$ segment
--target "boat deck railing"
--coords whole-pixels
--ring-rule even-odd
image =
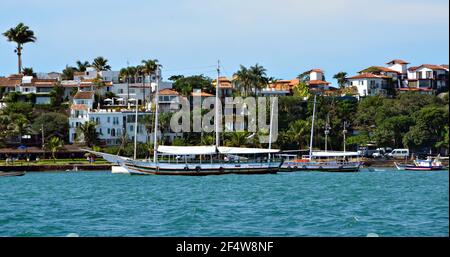
[[[237,160],[228,160],[212,159],[213,160],[204,159],[206,160],[190,159],[185,160],[183,159],[176,160],[172,159],[158,159],[158,162],[161,163],[183,164],[185,163],[190,164],[206,164],[227,163],[233,163],[237,164],[242,163],[268,163],[269,161],[268,159],[257,159]],[[271,158],[269,163],[279,162],[284,161],[280,158]]]

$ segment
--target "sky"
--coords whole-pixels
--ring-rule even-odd
[[[302,72],[315,68],[324,69],[326,79],[336,85],[333,75],[343,70],[350,75],[375,64],[381,66],[393,59],[401,59],[416,65],[427,63],[434,64],[449,64],[449,0],[420,1],[416,0],[316,0],[312,1],[296,0],[169,0],[162,1],[150,0],[129,0],[123,1],[83,0],[71,1],[49,0],[0,0],[0,33],[22,22],[29,26],[35,33],[38,41],[24,46],[23,55],[23,67],[31,67],[37,72],[61,71],[67,65],[75,65],[76,60],[91,61],[99,55],[107,58],[114,71],[128,65],[138,65],[144,59],[158,59],[162,66],[163,78],[178,74],[188,75],[201,74],[212,77],[216,76],[215,65],[220,59],[222,75],[230,76],[239,69],[239,65],[249,66],[257,63],[267,68],[267,75],[279,79],[292,79]],[[0,77],[17,72],[17,57],[14,51],[14,44],[0,37]]]

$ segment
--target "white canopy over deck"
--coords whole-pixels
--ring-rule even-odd
[[[312,157],[340,157],[355,156],[359,156],[359,154],[358,152],[354,152],[332,151],[320,151],[316,152],[312,152]]]
[[[204,155],[215,154],[216,152],[216,147],[214,146],[167,146],[162,145],[158,146],[158,152],[171,155]]]
[[[272,153],[276,153],[280,151],[277,149],[272,149],[256,148],[252,148],[232,147],[217,147],[219,148],[219,152],[223,154],[257,154]]]
[[[158,148],[158,152],[160,153],[172,155],[203,155],[216,154],[217,152],[215,146],[169,146],[159,145]],[[218,152],[222,154],[255,154],[276,153],[280,151],[277,149],[252,148],[230,147],[219,147]]]

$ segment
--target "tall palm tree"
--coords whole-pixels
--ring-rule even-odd
[[[264,88],[268,83],[269,82],[267,77],[266,76],[266,69],[258,64],[255,65],[250,67],[249,70],[251,80],[252,84],[252,88],[255,92],[256,93],[260,90]]]
[[[337,80],[339,85],[340,89],[343,89],[345,85],[347,73],[345,72],[339,72],[332,77]]]
[[[17,43],[17,48],[16,46],[15,52],[17,53],[18,59],[18,69],[19,75],[22,71],[22,61],[21,57],[24,43],[35,42],[36,38],[33,31],[29,29],[30,28],[22,23],[19,23],[16,27],[12,28],[2,34],[7,38],[8,42],[13,42]]]
[[[92,121],[88,121],[83,124],[77,129],[77,133],[78,141],[83,142],[88,146],[90,147],[97,144],[98,142],[98,138],[99,134],[96,130],[96,123]]]
[[[106,70],[111,70],[111,66],[107,64],[108,62],[108,60],[103,57],[100,56],[100,57],[95,58],[92,64],[92,65],[96,70],[98,72]]]
[[[233,75],[234,79],[234,82],[237,83],[239,90],[240,91],[244,93],[244,96],[246,96],[248,91],[249,86],[251,82],[251,78],[249,72],[249,71],[245,66],[241,65],[240,64],[240,69]]]
[[[76,63],[77,67],[77,69],[79,72],[83,72],[87,70],[85,69],[90,66],[90,63],[87,61],[81,62],[79,59]]]
[[[158,67],[158,60],[156,59],[150,59],[146,60],[142,60],[142,71],[144,76],[143,77],[143,103],[145,107],[145,102],[146,98],[145,93],[145,76],[148,75],[149,77],[149,82],[150,92],[151,94],[151,89],[152,75],[156,74],[156,71]]]
[[[62,79],[65,80],[73,80],[74,76],[74,71],[75,73],[76,69],[77,68],[66,65],[65,69],[62,72]]]
[[[119,71],[119,75],[121,78],[121,79],[126,81],[127,85],[127,98],[126,103],[128,104],[130,97],[130,91],[129,86],[131,78],[135,78],[134,77],[136,73],[136,68],[132,66],[128,66],[130,67],[123,68]]]
[[[295,142],[299,145],[299,149],[304,149],[304,147],[307,143],[307,139],[306,141],[307,136],[310,131],[309,122],[305,120],[296,120],[290,124],[288,129],[287,131],[287,135],[290,140]]]
[[[45,148],[50,151],[51,151],[54,162],[56,162],[56,157],[55,155],[58,150],[62,148],[64,144],[62,140],[58,137],[53,137],[46,143]]]

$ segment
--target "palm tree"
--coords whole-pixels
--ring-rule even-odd
[[[54,162],[56,162],[56,158],[55,154],[58,150],[62,148],[64,144],[62,140],[58,137],[53,137],[46,143],[45,148],[50,151],[51,151]]]
[[[243,131],[238,131],[234,132],[226,133],[226,137],[225,144],[226,146],[235,147],[245,147],[249,143],[249,139],[248,138],[250,134],[249,132]]]
[[[79,59],[76,63],[77,67],[77,71],[82,72],[86,71],[86,68],[90,66],[90,63],[87,61],[81,62]]]
[[[77,69],[74,67],[73,67],[66,65],[65,69],[62,72],[62,79],[65,80],[73,80],[74,74],[74,73]]]
[[[345,72],[339,72],[332,77],[337,80],[339,85],[340,89],[343,89],[345,86],[346,79],[347,73]]]
[[[35,74],[32,67],[29,68],[23,68],[23,75],[28,76],[36,76],[36,72]]]
[[[288,129],[286,133],[291,142],[293,141],[297,143],[299,147],[299,149],[303,149],[307,142],[306,138],[310,130],[309,126],[309,122],[305,120],[296,120],[290,124]]]
[[[121,79],[126,81],[127,83],[127,98],[126,102],[128,105],[128,102],[130,98],[130,93],[129,87],[130,79],[134,76],[136,72],[136,68],[131,66],[130,67],[124,68],[123,68],[119,71],[119,75],[121,78]]]
[[[239,91],[244,92],[244,96],[246,96],[248,91],[248,89],[250,86],[251,80],[250,76],[249,71],[245,66],[241,65],[240,64],[240,69],[233,75],[234,79],[234,82],[238,84],[237,85],[239,89]]]
[[[88,121],[81,125],[77,130],[77,137],[78,141],[83,142],[88,146],[90,147],[97,144],[98,142],[98,133],[96,130],[96,123],[92,121]]]
[[[144,76],[143,79],[143,104],[145,107],[145,98],[146,100],[145,93],[145,75],[147,75],[149,76],[150,90],[151,92],[151,89],[152,75],[156,73],[158,66],[158,60],[156,59],[150,59],[148,60],[142,60],[142,71]]]
[[[96,70],[98,72],[106,70],[111,70],[111,66],[107,64],[108,60],[103,57],[100,56],[100,57],[95,58],[92,64],[92,65]]]
[[[249,69],[250,76],[252,84],[252,88],[255,92],[256,93],[260,90],[264,88],[268,83],[269,82],[267,77],[266,76],[266,69],[258,64],[254,65],[256,66],[251,66]]]
[[[36,38],[33,31],[29,29],[30,28],[22,23],[19,23],[16,27],[12,28],[2,34],[8,38],[6,39],[10,42],[16,42],[17,44],[15,51],[17,53],[18,59],[18,69],[19,75],[22,71],[22,61],[21,56],[24,43],[35,42]]]

